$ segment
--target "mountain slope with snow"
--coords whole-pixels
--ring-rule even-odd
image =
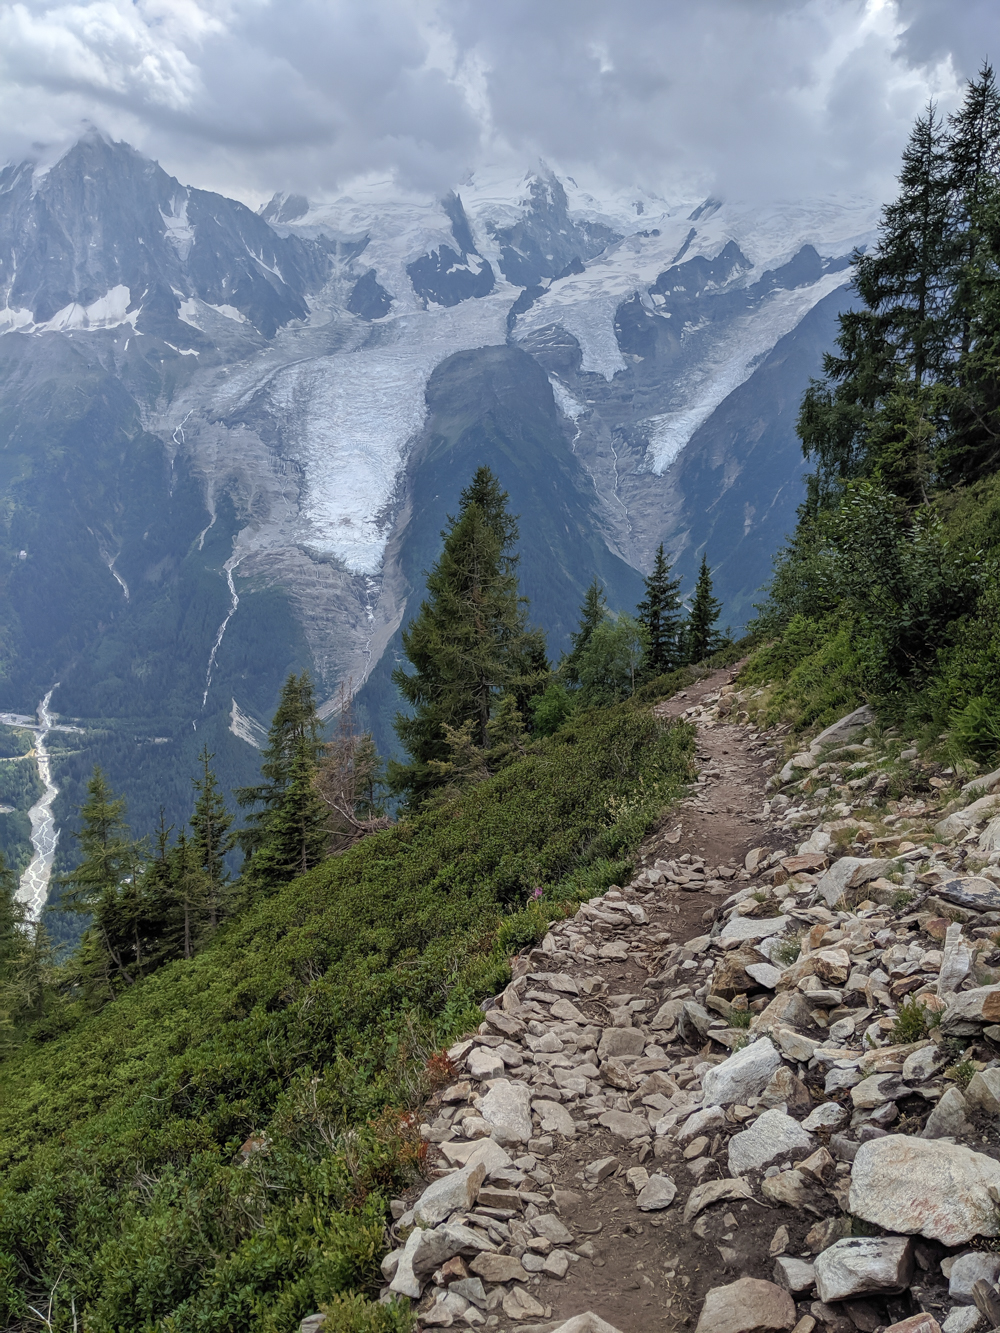
[[[57,682],[51,706],[91,729],[80,758],[63,757],[62,816],[94,756],[132,793],[137,825],[146,827],[162,795],[144,775],[153,742],[172,818],[187,808],[192,755],[207,740],[227,780],[244,780],[285,671],[310,666],[329,710],[348,680],[387,745],[394,700],[387,682],[400,628],[471,468],[488,461],[523,511],[523,576],[557,653],[573,624],[579,595],[597,569],[616,604],[630,605],[661,540],[688,584],[705,549],[734,624],[741,622],[802,494],[793,411],[849,296],[850,252],[870,238],[876,213],[866,202],[829,200],[761,210],[626,191],[597,196],[542,167],[518,180],[475,174],[442,199],[406,197],[390,181],[365,181],[326,203],[278,195],[258,214],[222,196],[187,188],[127,146],[90,136],[43,172],[27,162],[0,172],[0,455],[9,519],[2,537],[2,708],[29,713]]]

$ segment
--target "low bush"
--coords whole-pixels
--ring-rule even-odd
[[[0,1318],[8,1328],[34,1319],[29,1308],[50,1309],[52,1330],[290,1333],[305,1314],[324,1306],[332,1328],[397,1333],[406,1325],[400,1311],[374,1305],[389,1197],[418,1171],[426,1150],[408,1113],[448,1070],[440,1049],[481,1020],[478,999],[497,992],[509,977],[508,953],[535,943],[566,905],[627,876],[630,851],[691,775],[692,729],[655,722],[648,707],[631,703],[575,716],[521,759],[437,811],[403,821],[278,890],[229,925],[196,958],[167,965],[95,1014],[72,1006],[0,1064]]]

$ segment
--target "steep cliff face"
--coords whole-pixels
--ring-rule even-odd
[[[0,172],[0,461],[7,507],[2,535],[3,707],[29,712],[58,680],[52,707],[83,720],[89,739],[63,758],[62,813],[95,756],[132,792],[137,824],[149,824],[160,801],[147,760],[153,743],[170,814],[183,813],[194,750],[207,738],[229,780],[239,781],[256,761],[253,746],[288,668],[310,666],[331,709],[341,680],[352,680],[387,743],[393,703],[387,679],[401,622],[472,467],[489,461],[522,514],[522,581],[557,652],[565,643],[580,592],[596,571],[620,605],[631,604],[656,545],[663,540],[686,580],[706,548],[734,626],[741,622],[801,494],[793,412],[836,311],[847,301],[848,255],[872,225],[868,206],[828,204],[753,212],[711,202],[696,209],[640,194],[596,198],[544,168],[517,181],[473,177],[442,200],[406,198],[379,184],[325,204],[278,195],[259,215],[224,197],[184,186],[130,148],[91,136],[44,171],[27,162]]]

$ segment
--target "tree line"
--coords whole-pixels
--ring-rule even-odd
[[[875,244],[853,256],[855,307],[841,314],[835,348],[824,360],[824,377],[811,383],[802,401],[797,432],[812,469],[796,529],[776,559],[774,575],[754,633],[768,642],[760,667],[812,699],[817,713],[863,697],[928,745],[947,743],[951,755],[993,765],[1000,757],[1000,242],[1000,97],[993,68],[986,62],[968,84],[960,107],[944,120],[932,104],[917,118],[902,156],[896,197],[883,208]]]
[[[1000,322],[1000,99],[992,66],[984,63],[977,78],[969,82],[962,106],[944,122],[932,103],[915,123],[903,155],[897,197],[883,209],[876,246],[853,257],[858,308],[841,314],[836,350],[825,357],[823,379],[812,383],[802,404],[798,427],[805,454],[814,464],[806,513],[837,504],[845,483],[858,478],[874,478],[909,504],[926,504],[935,489],[966,484],[994,472],[1000,459],[1000,381],[997,376]]]
[[[392,674],[405,706],[394,722],[406,758],[383,765],[370,735],[356,728],[348,688],[341,695],[336,735],[325,741],[309,673],[287,677],[263,748],[259,782],[233,793],[244,818],[239,829],[218,785],[206,746],[193,787],[193,811],[186,828],[175,830],[162,818],[152,837],[134,839],[127,826],[125,799],[113,792],[99,767],[91,774],[76,833],[79,861],[61,882],[60,908],[82,915],[86,927],[74,954],[57,962],[43,923],[29,924],[15,897],[15,876],[0,867],[0,1020],[8,1034],[44,1015],[47,1001],[70,998],[97,1008],[166,963],[195,956],[228,920],[253,902],[389,824],[390,802],[412,817],[441,807],[472,785],[522,757],[531,741],[552,734],[580,710],[609,705],[633,693],[642,683],[709,655],[725,641],[716,628],[720,608],[704,556],[687,612],[661,544],[635,615],[612,613],[596,580],[587,590],[569,652],[553,667],[541,628],[531,625],[518,581],[517,524],[495,475],[485,466],[476,471],[444,533],[441,556],[427,576],[426,596],[402,635],[407,663]],[[233,851],[243,854],[238,877],[228,869]]]

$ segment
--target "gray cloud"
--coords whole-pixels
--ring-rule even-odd
[[[1000,23],[993,3],[924,0],[623,0],[612,7],[602,0],[420,0],[0,0],[0,157],[55,152],[90,123],[134,143],[184,179],[256,200],[279,188],[324,195],[362,173],[393,174],[404,188],[438,191],[458,181],[465,169],[489,161],[521,166],[541,157],[579,176],[667,191],[686,186],[748,198],[786,198],[827,192],[885,195],[912,118],[929,95],[953,106],[960,82],[996,44]]]

